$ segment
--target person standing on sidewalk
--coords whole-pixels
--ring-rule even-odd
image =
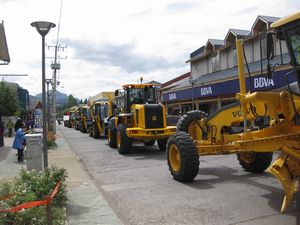
[[[12,132],[14,125],[12,121],[10,120],[12,119],[9,119],[6,125],[6,126],[8,130],[8,137],[12,137]]]
[[[12,147],[17,150],[18,150],[18,162],[23,162],[24,154],[24,149],[26,144],[25,133],[25,128],[24,124],[21,120],[17,120],[16,124],[15,125],[16,134],[14,140],[13,145]]]

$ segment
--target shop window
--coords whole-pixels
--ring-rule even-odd
[[[223,107],[233,103],[238,102],[235,100],[226,100],[221,102],[221,107]]]
[[[266,35],[261,35],[261,48],[262,58],[266,58],[267,54],[267,42]]]
[[[218,52],[216,55],[212,57],[212,72],[215,72],[220,70],[221,68],[220,60],[220,56]]]
[[[192,107],[192,104],[186,104],[182,105],[182,114],[186,114],[187,112],[191,111]]]
[[[218,106],[217,102],[213,102],[211,103],[210,104],[210,110],[209,114],[211,115],[212,114],[218,110]]]
[[[199,106],[199,110],[203,111],[204,112],[209,113],[210,105],[211,104],[204,103],[200,103]]]
[[[237,66],[237,50],[235,49],[231,50],[233,51],[233,67],[236,66]]]

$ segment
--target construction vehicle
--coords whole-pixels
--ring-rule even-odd
[[[80,130],[81,118],[79,111],[79,106],[74,112],[74,122],[73,120],[74,124],[74,129],[76,130]]]
[[[79,106],[79,113],[80,117],[79,128],[82,133],[87,133],[88,129],[89,131],[90,126],[92,126],[92,122],[90,112],[90,107],[86,105],[82,105],[84,106]]]
[[[64,126],[70,128],[74,127],[75,113],[76,109],[77,111],[77,106],[72,106],[74,107],[71,107],[69,111],[68,110],[64,116],[63,115]]]
[[[88,125],[89,127],[91,124],[91,122],[89,108],[88,106],[84,104],[80,104],[75,112],[75,116],[74,125],[75,130],[79,130],[83,133],[86,133],[88,129]]]
[[[192,111],[181,117],[177,124],[177,131],[168,139],[167,150],[168,166],[174,179],[184,183],[193,180],[198,173],[199,167],[199,156],[235,153],[240,164],[247,172],[260,173],[267,169],[279,180],[283,187],[285,194],[281,209],[283,213],[293,198],[294,193],[298,191],[300,174],[300,123],[299,119],[300,105],[300,12],[273,23],[271,27],[275,31],[266,33],[267,43],[267,73],[268,77],[272,76],[272,67],[270,63],[274,46],[273,40],[274,34],[281,40],[285,40],[294,72],[290,72],[285,76],[296,76],[296,88],[287,82],[287,89],[280,91],[254,92],[246,92],[246,87],[244,74],[243,49],[243,40],[236,40],[240,90],[236,95],[238,102],[223,108],[210,117],[206,113],[199,111]],[[272,153],[279,150],[280,156],[272,163]]]
[[[107,136],[108,118],[112,116],[113,106],[112,99],[113,98],[109,97],[108,102],[98,101],[92,102],[90,103],[90,107],[91,119],[93,124],[89,127],[89,136],[92,137],[96,138],[105,137]]]
[[[122,108],[120,113],[110,118],[108,128],[108,138],[109,146],[113,148],[118,148],[119,154],[126,154],[132,152],[132,142],[142,142],[148,146],[154,145],[156,139],[159,148],[161,151],[165,151],[168,137],[175,132],[177,126],[166,126],[166,111],[165,106],[157,102],[157,94],[156,92],[157,88],[151,84],[142,84],[142,77],[140,84],[129,84],[123,85],[123,95],[120,95],[122,99]],[[116,89],[115,96],[119,96],[120,92]]]

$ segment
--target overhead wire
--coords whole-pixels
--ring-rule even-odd
[[[57,50],[59,41],[60,29],[60,25],[62,16],[62,12],[63,0],[61,0],[60,9],[59,17],[58,22],[57,36],[56,43],[56,51],[58,51],[58,48]],[[57,80],[59,80],[60,74],[59,72],[58,75]]]
[[[63,0],[61,0],[60,9],[59,18],[58,22],[58,26],[57,37],[56,44],[57,46],[59,41],[60,27],[62,13],[62,10]]]

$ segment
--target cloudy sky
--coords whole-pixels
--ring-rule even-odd
[[[300,0],[225,0],[101,0],[62,0],[62,12],[60,25],[59,44],[68,48],[59,52],[60,57],[65,59],[60,59],[61,67],[58,76],[60,83],[58,90],[67,94],[72,94],[79,98],[86,98],[102,91],[113,91],[126,83],[135,83],[142,75],[145,81],[155,80],[162,83],[189,71],[189,65],[185,63],[190,53],[205,44],[208,38],[224,39],[228,29],[233,28],[250,30],[258,15],[264,15],[282,17],[292,13],[300,9]],[[44,20],[58,24],[61,0],[0,0],[0,18],[4,23],[11,61],[9,65],[0,66],[0,74],[28,74],[28,77],[5,77],[5,81],[16,82],[28,90],[33,95],[41,92],[41,38],[35,29],[30,26],[31,22]],[[46,48],[46,56],[50,58],[46,59],[46,76],[51,79],[52,73],[50,68],[51,58],[54,54],[53,50]],[[58,31],[57,26],[46,36],[46,43],[53,46],[56,42]]]

